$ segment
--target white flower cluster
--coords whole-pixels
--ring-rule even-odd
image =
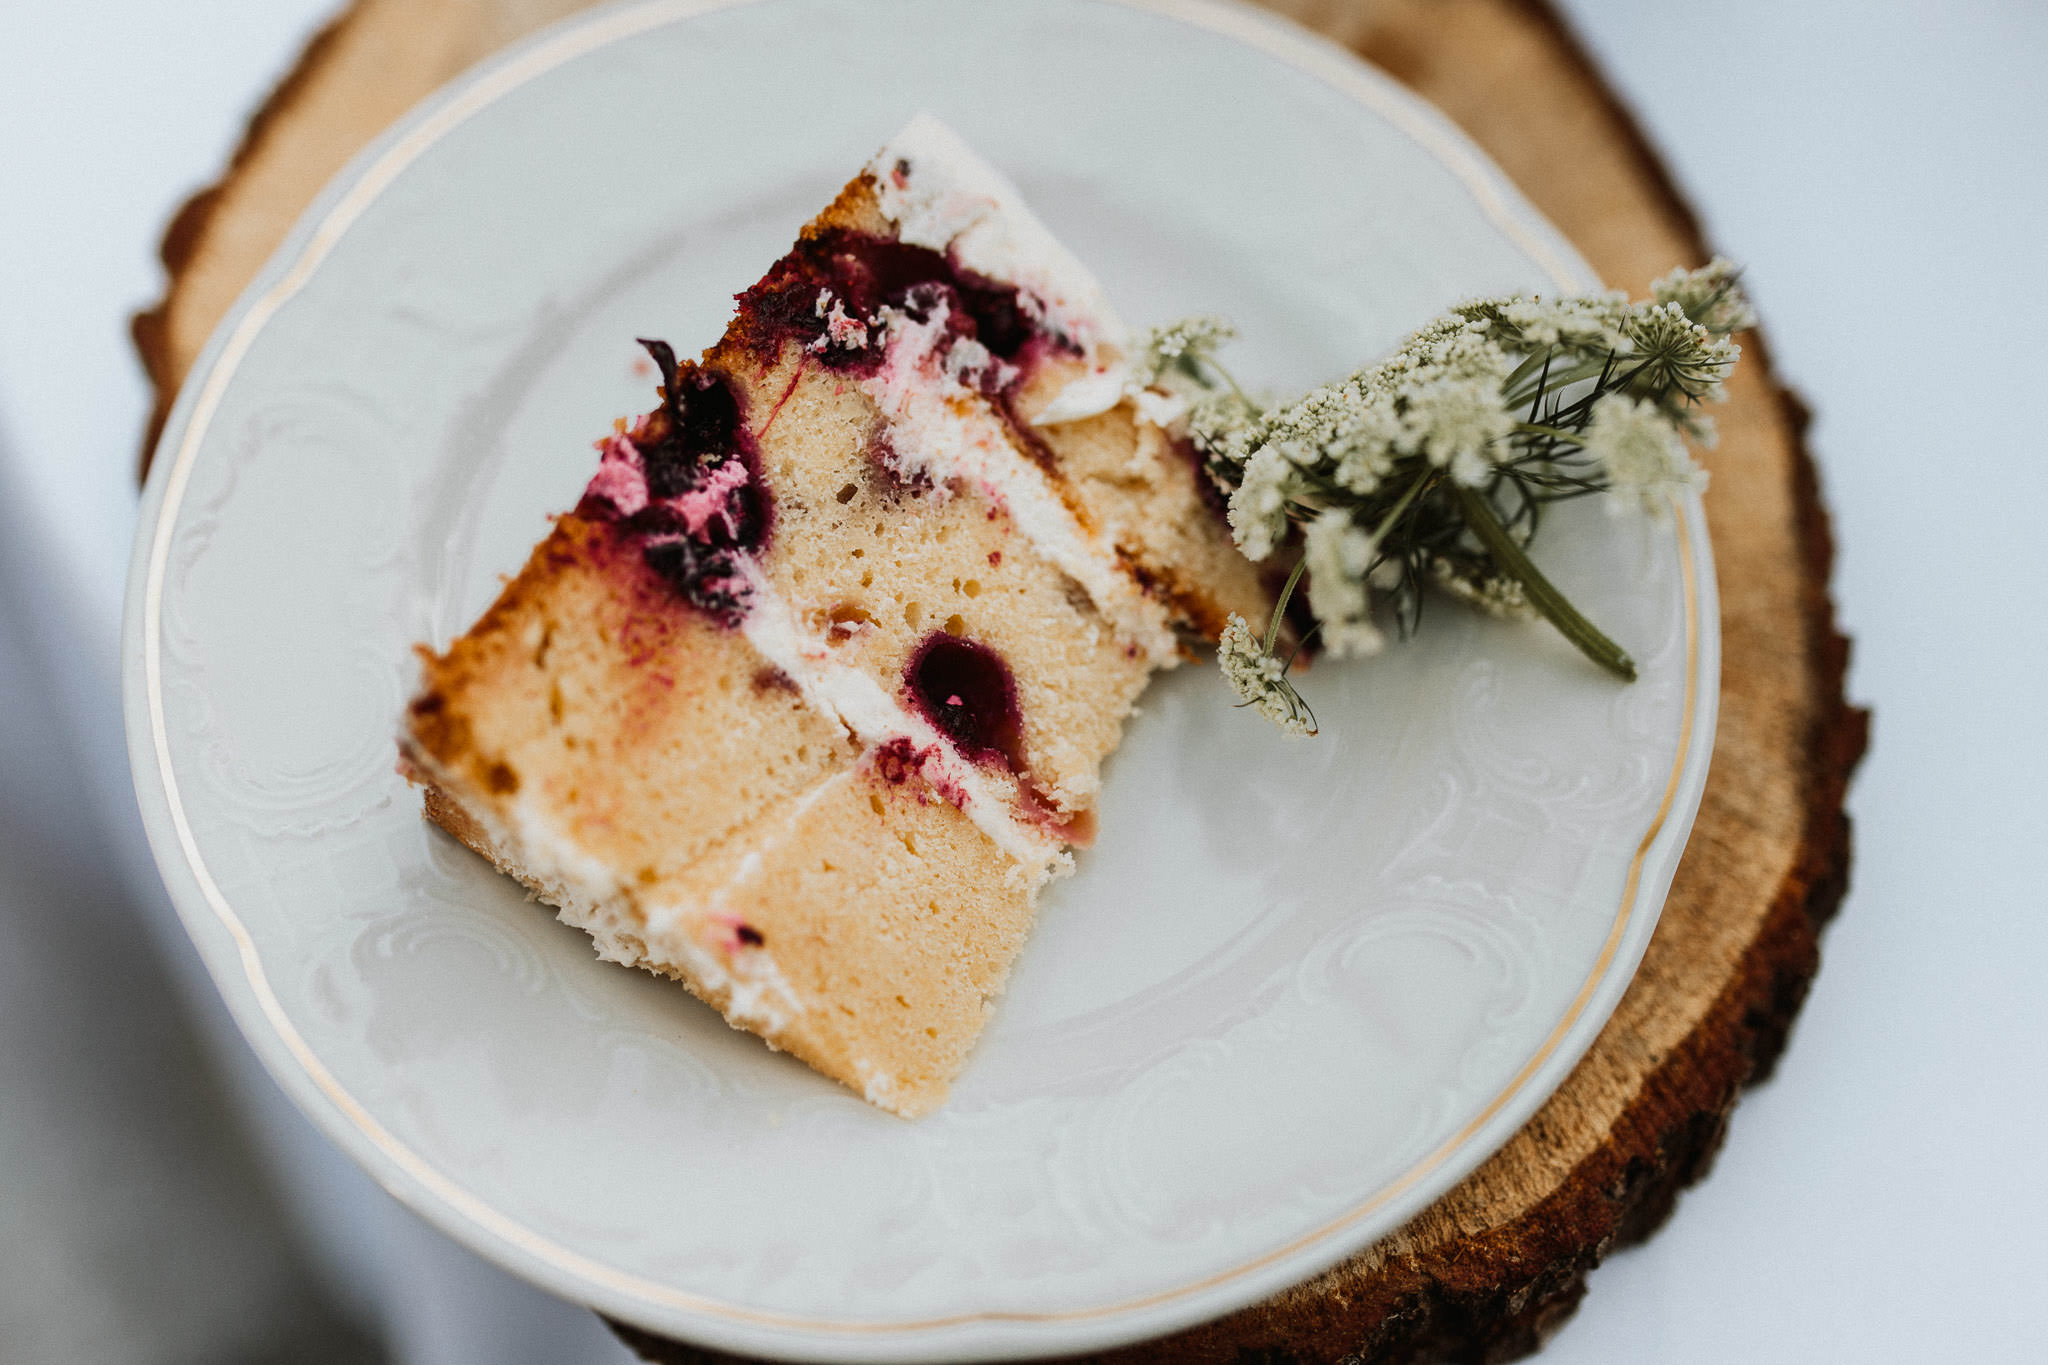
[[[1716,256],[1708,265],[1697,270],[1675,269],[1652,285],[1652,297],[1658,304],[1676,304],[1687,317],[1713,335],[1724,336],[1754,327],[1758,321],[1739,286],[1739,269],[1732,261]]]
[[[1230,389],[1212,392],[1194,402],[1187,413],[1188,432],[1197,448],[1210,460],[1227,469],[1240,470],[1247,465],[1261,437],[1264,416],[1262,410],[1240,394]]]
[[[1369,533],[1355,525],[1348,511],[1333,508],[1323,511],[1304,531],[1304,547],[1311,611],[1320,623],[1322,645],[1334,656],[1377,654],[1385,639],[1370,619],[1369,573],[1377,553],[1377,543]]]
[[[1496,336],[1510,349],[1530,353],[1553,347],[1584,350],[1626,350],[1631,304],[1623,291],[1611,291],[1556,299],[1521,297],[1474,300],[1452,310],[1459,316],[1496,323]]]
[[[1219,642],[1219,663],[1228,683],[1244,704],[1251,705],[1291,736],[1307,736],[1316,733],[1314,717],[1286,677],[1287,664],[1266,651],[1244,617],[1231,613]]]
[[[1674,411],[1682,411],[1686,403],[1722,401],[1726,396],[1722,381],[1740,355],[1740,347],[1724,336],[1717,337],[1702,325],[1692,321],[1677,302],[1640,305],[1631,321],[1629,348],[1625,360],[1637,377],[1630,387],[1665,393],[1685,401],[1671,404]]]
[[[1148,329],[1134,340],[1127,363],[1131,388],[1145,389],[1178,372],[1185,375],[1188,368],[1209,360],[1220,347],[1237,337],[1236,327],[1226,319],[1213,315],[1199,315],[1171,324]]]
[[[1230,524],[1240,549],[1253,560],[1264,560],[1286,537],[1292,509],[1323,505],[1327,489],[1363,496],[1375,493],[1405,457],[1419,457],[1460,484],[1476,487],[1488,481],[1516,422],[1502,401],[1502,385],[1515,367],[1510,354],[1492,338],[1492,320],[1451,315],[1412,335],[1387,361],[1310,392],[1293,404],[1262,414],[1244,404],[1204,406],[1190,420],[1198,442],[1213,455],[1245,450],[1242,478],[1229,503]]]
[[[1617,291],[1568,298],[1498,297],[1462,303],[1406,339],[1387,359],[1287,403],[1269,405],[1249,399],[1215,360],[1215,350],[1235,334],[1223,320],[1205,316],[1144,334],[1129,361],[1134,384],[1165,387],[1187,403],[1187,430],[1227,498],[1234,542],[1249,559],[1262,562],[1297,547],[1321,646],[1338,655],[1372,653],[1384,643],[1373,609],[1387,600],[1404,629],[1418,619],[1420,586],[1428,580],[1499,615],[1542,614],[1601,666],[1632,677],[1628,655],[1561,598],[1524,552],[1545,503],[1605,491],[1612,507],[1662,507],[1671,493],[1705,486],[1686,441],[1710,444],[1714,431],[1697,406],[1725,397],[1724,381],[1741,354],[1729,334],[1755,324],[1731,263],[1718,259],[1698,271],[1676,271],[1656,283],[1652,300],[1633,302]],[[1313,722],[1277,658],[1235,617],[1224,639],[1222,666],[1237,694],[1296,733],[1312,733]]]
[[[1610,488],[1609,510],[1620,511],[1634,504],[1652,512],[1664,506],[1666,493],[1683,488],[1705,489],[1706,473],[1691,460],[1672,417],[1651,402],[1616,393],[1602,396],[1593,404],[1591,420],[1584,434],[1582,450],[1602,468]]]

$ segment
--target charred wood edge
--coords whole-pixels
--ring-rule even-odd
[[[1106,1361],[1354,1361],[1390,1365],[1427,1360],[1504,1361],[1529,1353],[1569,1316],[1585,1292],[1587,1275],[1609,1250],[1646,1239],[1669,1216],[1680,1190],[1706,1175],[1742,1088],[1769,1076],[1818,966],[1818,938],[1847,888],[1851,830],[1842,806],[1848,782],[1867,744],[1868,714],[1843,699],[1849,643],[1835,629],[1828,586],[1833,554],[1832,534],[1804,436],[1810,420],[1804,404],[1772,378],[1771,392],[1794,436],[1793,486],[1806,569],[1800,605],[1820,707],[1806,743],[1806,828],[1801,859],[1779,888],[1735,975],[1698,1026],[1650,1075],[1611,1136],[1548,1197],[1509,1223],[1442,1249],[1388,1262],[1354,1292],[1294,1293],[1166,1338],[1083,1359]],[[169,278],[163,300],[133,317],[131,335],[157,397],[140,453],[143,475],[177,392],[166,327],[171,297],[219,208],[223,189],[310,80],[359,9],[352,3],[314,37],[286,77],[256,112],[221,181],[194,194],[172,217],[159,252]],[[1630,161],[1700,260],[1707,254],[1698,222],[1627,110],[1604,81],[1562,19],[1542,0],[1511,1],[1547,31],[1579,81],[1596,94]],[[675,1342],[605,1319],[625,1343],[649,1361],[696,1365],[741,1359]],[[1762,337],[1751,350],[1768,377],[1773,373]]]

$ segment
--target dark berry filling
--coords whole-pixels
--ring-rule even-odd
[[[1021,717],[1015,683],[1009,667],[998,653],[984,644],[940,631],[929,635],[912,655],[905,669],[906,688],[915,707],[969,759],[978,763],[1002,762],[1020,775],[1025,769]]]
[[[664,538],[647,542],[642,550],[645,563],[685,600],[727,626],[736,627],[743,621],[750,599],[750,589],[740,573],[740,566],[733,550],[706,550],[683,538]]]
[[[998,359],[1014,360],[1035,337],[1046,336],[1061,349],[1078,350],[1070,340],[1044,332],[1024,306],[1017,288],[956,267],[941,251],[843,229],[829,229],[799,242],[759,283],[738,298],[743,342],[766,363],[788,339],[799,340],[834,371],[869,374],[882,364],[884,340],[878,315],[883,306],[895,307],[917,321],[928,321],[942,304],[947,310],[947,331],[976,340]],[[836,331],[831,316],[835,303],[843,319]]]
[[[714,368],[679,364],[667,342],[641,340],[663,374],[663,404],[645,416],[624,444],[614,441],[577,511],[585,517],[614,523],[621,535],[639,543],[644,562],[685,600],[729,626],[737,625],[747,609],[749,592],[744,562],[765,550],[772,524],[772,507],[759,474],[756,446],[744,421],[739,393],[729,376]]]
[[[749,605],[748,561],[766,549],[774,516],[738,387],[717,368],[681,363],[666,341],[641,339],[663,376],[663,403],[636,426],[626,446],[612,449],[577,510],[586,518],[608,521],[639,544],[646,564],[682,598],[730,627],[739,624]],[[963,340],[978,343],[996,363],[970,362],[959,377],[981,388],[1021,433],[1006,397],[1022,366],[1042,347],[1079,352],[1072,340],[1047,327],[1016,288],[960,268],[940,251],[844,229],[830,229],[803,239],[756,285],[740,296],[734,335],[761,363],[771,364],[790,339],[833,371],[863,377],[883,365],[888,337],[881,310],[892,307],[919,324],[942,317],[946,353]],[[919,656],[932,655],[932,668],[961,672],[964,681],[930,697],[926,710],[966,753],[1019,761],[1014,690],[1003,662],[985,649],[987,666],[961,662],[929,640]],[[894,481],[897,477],[884,437],[876,443],[876,460]],[[1048,459],[1042,445],[1026,443],[1035,458]],[[920,492],[914,478],[896,491]]]
[[[718,371],[697,366],[680,366],[671,347],[664,341],[641,338],[639,342],[656,361],[663,376],[663,405],[647,418],[636,441],[644,461],[650,499],[662,500],[685,492],[698,468],[721,457],[741,453],[742,425],[738,399],[727,376]]]
[[[915,744],[908,737],[897,737],[878,746],[872,751],[871,760],[876,775],[889,786],[903,786],[921,774],[922,762]]]

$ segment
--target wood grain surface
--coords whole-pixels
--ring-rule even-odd
[[[1847,642],[1836,632],[1827,588],[1832,548],[1797,400],[1775,382],[1761,337],[1750,335],[1725,408],[1706,501],[1719,579],[1723,649],[1722,699],[1711,774],[1693,833],[1650,948],[1619,1009],[1568,1081],[1506,1147],[1406,1227],[1315,1279],[1233,1316],[1095,1359],[1121,1361],[1495,1361],[1532,1351],[1571,1313],[1604,1254],[1657,1228],[1683,1187],[1705,1175],[1742,1088],[1769,1073],[1818,966],[1818,936],[1844,891],[1850,846],[1843,791],[1866,742],[1867,715],[1843,700]],[[1493,157],[1611,284],[1641,295],[1655,276],[1708,255],[1697,225],[1631,121],[1557,19],[1537,0],[1270,0],[1271,7],[1346,44],[1443,109]],[[418,100],[476,60],[589,0],[355,0],[314,42],[262,109],[221,181],[186,204],[165,234],[166,296],[133,327],[159,401],[144,453],[210,332],[324,183],[363,145]],[[648,1360],[701,1362],[730,1359],[614,1326]]]

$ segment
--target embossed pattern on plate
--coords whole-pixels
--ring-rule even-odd
[[[1392,1229],[1495,1149],[1559,1082],[1615,1004],[1648,937],[1704,782],[1718,668],[1711,572],[1696,498],[1653,522],[1565,508],[1545,565],[1643,664],[1639,684],[1613,686],[1546,631],[1439,609],[1414,644],[1309,677],[1326,735],[1291,744],[1239,711],[1208,668],[1184,669],[1155,685],[1106,776],[1101,841],[1051,893],[998,1016],[944,1112],[914,1125],[890,1118],[724,1024],[673,985],[605,964],[505,878],[418,820],[418,800],[392,772],[391,730],[412,678],[408,646],[462,630],[589,474],[591,439],[650,400],[633,336],[701,344],[799,225],[912,111],[931,108],[1006,169],[1136,322],[1213,309],[1243,325],[1242,370],[1286,387],[1343,372],[1462,294],[1587,283],[1576,257],[1442,119],[1345,55],[1249,11],[1192,0],[1044,0],[974,8],[938,0],[671,0],[609,9],[540,37],[459,82],[364,155],[324,196],[219,333],[180,399],[149,487],[133,573],[124,678],[139,795],[168,885],[236,1017],[278,1079],[333,1137],[400,1197],[477,1250],[553,1288],[655,1329],[752,1352],[898,1360],[1076,1351],[1169,1329],[1268,1294]]]

